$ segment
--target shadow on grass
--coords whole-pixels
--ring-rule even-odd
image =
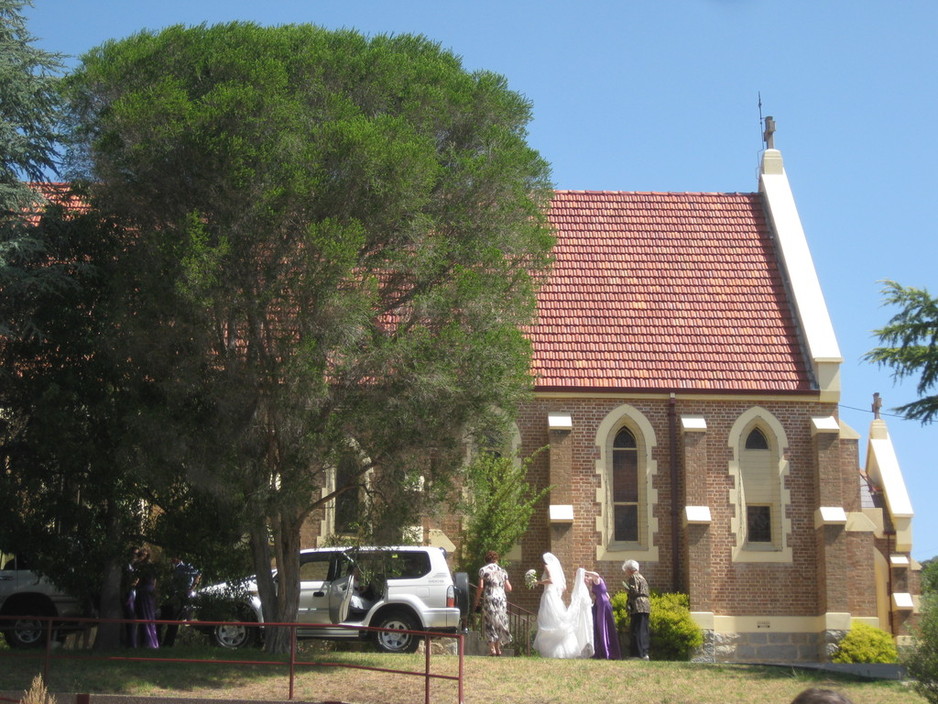
[[[789,680],[793,679],[808,682],[820,681],[838,683],[850,683],[869,682],[870,678],[861,676],[846,672],[788,665],[722,664],[704,665],[688,664],[689,667],[707,667],[716,672],[722,672],[728,675],[739,672],[739,676],[751,680],[771,681],[776,680]]]
[[[260,649],[227,650],[201,645],[184,645],[168,649],[123,649],[112,651],[98,651],[91,649],[54,650],[48,664],[47,687],[53,691],[64,691],[117,694],[132,694],[144,691],[172,690],[183,694],[203,690],[233,689],[249,685],[287,688],[289,679],[289,655],[268,654]],[[28,688],[34,676],[43,672],[43,653],[36,651],[0,650],[0,691],[20,691]],[[303,662],[348,663],[360,666],[388,667],[387,661],[376,653],[346,653],[300,646],[296,659]],[[304,665],[296,668],[297,675],[304,673],[333,674],[340,668],[330,666]]]

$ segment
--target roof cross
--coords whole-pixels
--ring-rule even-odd
[[[767,149],[774,149],[774,144],[775,122],[772,116],[765,116],[765,128],[763,138]]]

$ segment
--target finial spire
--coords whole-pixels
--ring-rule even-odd
[[[767,149],[775,149],[774,144],[775,122],[773,116],[766,116],[764,121],[765,127],[763,135],[764,142]]]
[[[880,409],[882,405],[882,400],[879,393],[877,391],[873,396],[872,410],[874,415],[874,419],[880,419]]]

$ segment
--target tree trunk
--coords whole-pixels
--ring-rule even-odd
[[[125,565],[125,560],[120,557],[115,557],[108,561],[103,570],[99,617],[103,619],[120,619],[124,617],[122,588],[123,584],[123,572]],[[112,621],[107,621],[100,624],[97,631],[94,647],[99,650],[112,650],[121,647],[121,635],[125,625]],[[108,512],[108,534],[111,545],[118,545],[122,544],[120,540],[121,534],[120,525],[113,507],[109,501]]]
[[[271,576],[270,546],[267,542],[268,533],[265,525],[251,533],[251,547],[257,572],[257,586],[264,614],[264,620],[271,623],[295,623],[300,606],[300,526],[303,521],[279,516],[272,519],[275,525],[273,551],[275,556],[277,572],[276,583]],[[270,653],[284,653],[289,652],[292,628],[267,628],[264,632],[264,650]]]

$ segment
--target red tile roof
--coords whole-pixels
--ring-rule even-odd
[[[759,194],[717,193],[654,193],[557,191],[549,214],[557,234],[554,268],[538,295],[538,322],[527,331],[533,343],[533,366],[537,390],[756,392],[769,393],[808,391],[812,388],[807,364],[798,342],[797,326],[788,300]]]

